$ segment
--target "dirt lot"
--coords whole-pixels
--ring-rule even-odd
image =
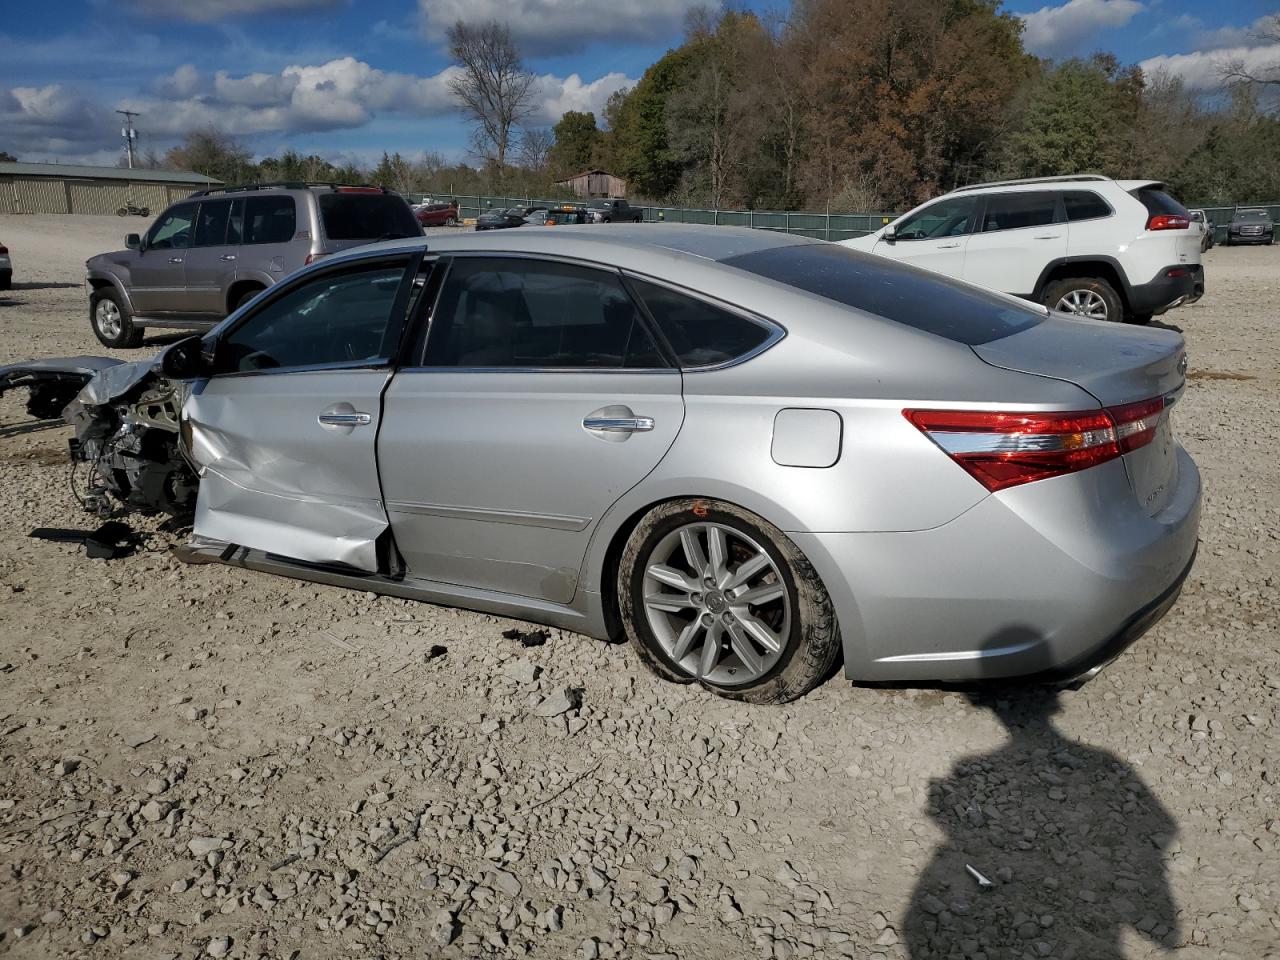
[[[1181,957],[1280,957],[1280,563],[1279,248],[1213,249],[1205,300],[1168,317],[1189,339],[1192,381],[1175,423],[1203,473],[1206,491],[1200,558],[1173,613],[1089,685],[1060,695],[1014,688],[976,702],[956,691],[866,689],[837,678],[803,701],[782,709],[744,707],[651,679],[627,650],[553,630],[542,646],[503,637],[513,621],[172,560],[162,533],[140,554],[118,561],[86,560],[81,548],[27,539],[31,527],[86,525],[68,493],[63,426],[29,421],[17,394],[0,401],[0,951],[18,957],[346,957],[350,956],[729,957],[1146,957],[1177,946]],[[16,289],[0,296],[0,359],[102,352],[88,329],[81,263],[142,221],[0,216],[0,239],[13,250]],[[535,707],[566,689],[580,693],[580,706],[546,720]],[[995,885],[985,892],[964,867],[970,864]]]

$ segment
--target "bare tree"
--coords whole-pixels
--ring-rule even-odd
[[[469,24],[459,21],[447,31],[451,55],[461,71],[451,79],[450,86],[460,108],[474,122],[473,145],[477,154],[495,165],[500,175],[506,164],[507,153],[512,145],[512,129],[530,114],[535,75],[525,68],[507,26],[493,21],[481,24]]]
[[[1238,59],[1226,62],[1222,66],[1221,75],[1226,84],[1243,84],[1255,87],[1280,87],[1280,54],[1274,61],[1259,68],[1251,68],[1244,60]],[[1280,12],[1263,18],[1254,32],[1254,37],[1264,45],[1280,45]]]
[[[523,131],[520,139],[518,151],[519,162],[521,166],[532,172],[541,172],[547,167],[551,150],[555,143],[555,138],[550,130],[546,128],[530,128]]]

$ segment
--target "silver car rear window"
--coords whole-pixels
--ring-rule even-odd
[[[1044,315],[1030,305],[1026,307],[943,276],[869,254],[860,253],[835,244],[812,244],[774,248],[728,258],[720,262],[872,314],[962,344],[975,345],[996,341],[1041,323]]]

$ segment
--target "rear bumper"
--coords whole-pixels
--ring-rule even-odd
[[[1198,540],[1201,490],[1198,471],[1189,455],[1178,449],[1178,484],[1166,507],[1152,518],[1137,505],[1123,465],[1117,460],[1078,474],[1034,483],[989,496],[955,520],[934,529],[908,533],[790,534],[823,577],[840,619],[848,677],[869,681],[920,682],[1015,678],[1071,678],[1114,656],[1160,618],[1172,603],[1194,557]]]
[[[1202,264],[1176,264],[1161,268],[1150,282],[1130,285],[1127,292],[1131,311],[1138,314],[1160,314],[1174,307],[1195,302],[1204,294],[1204,274]],[[1171,272],[1178,275],[1169,276]]]

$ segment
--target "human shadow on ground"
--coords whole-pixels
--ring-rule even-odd
[[[1177,912],[1166,874],[1164,852],[1177,833],[1177,825],[1134,770],[1117,755],[1065,738],[1050,721],[1061,705],[1056,687],[989,687],[966,694],[973,704],[992,710],[1008,731],[1008,742],[994,751],[960,758],[946,778],[930,782],[927,813],[947,835],[918,880],[903,924],[903,939],[912,960],[955,957],[994,960],[1042,956],[1065,960],[1122,960],[1122,930],[1127,927],[1161,947],[1179,944]],[[970,865],[992,884],[986,887],[968,871]]]

